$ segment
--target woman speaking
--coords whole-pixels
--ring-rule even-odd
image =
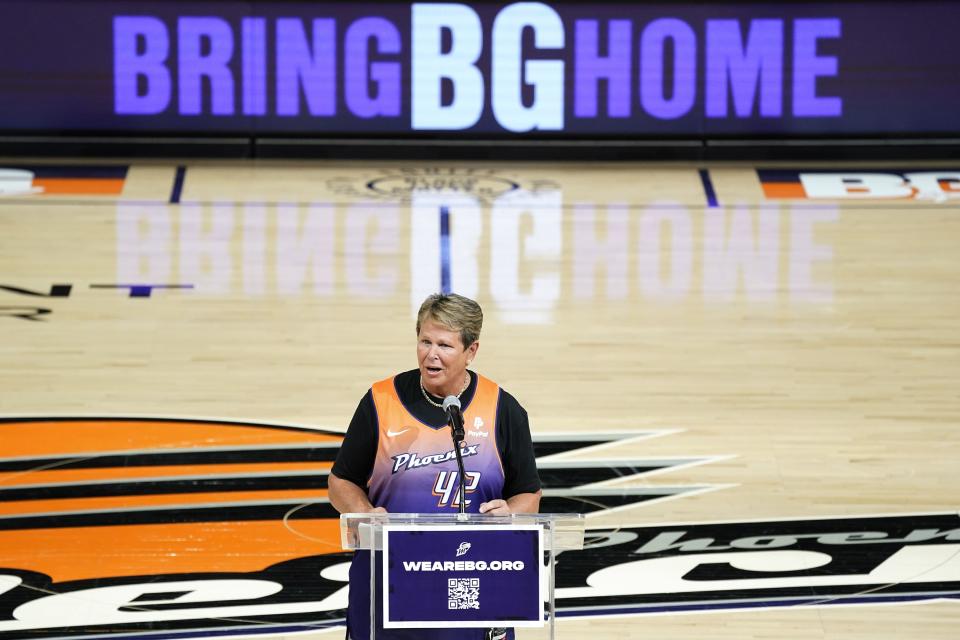
[[[442,400],[452,395],[460,400],[464,422],[465,512],[498,515],[538,512],[541,492],[526,412],[515,398],[488,379],[468,369],[478,352],[483,315],[476,301],[454,294],[429,295],[418,312],[416,327],[418,368],[375,382],[360,402],[351,421],[329,478],[329,498],[339,513],[388,512],[459,512],[459,473]],[[347,639],[368,640],[370,609],[370,553],[357,551],[350,569]],[[377,640],[475,640],[513,638],[512,629],[376,629]]]

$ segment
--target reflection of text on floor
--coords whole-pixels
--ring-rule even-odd
[[[832,246],[825,238],[840,216],[835,208],[804,209],[773,205],[699,209],[668,202],[636,207],[620,204],[564,203],[560,191],[531,193],[521,191],[507,194],[487,205],[466,194],[416,194],[409,206],[380,202],[287,204],[187,204],[177,207],[117,204],[118,282],[188,282],[196,284],[195,295],[344,296],[375,299],[407,295],[414,309],[426,295],[441,288],[440,206],[450,210],[449,267],[452,290],[473,297],[489,296],[505,322],[546,323],[563,294],[582,301],[653,300],[667,302],[699,298],[716,304],[742,298],[750,302],[826,303],[832,301]]]

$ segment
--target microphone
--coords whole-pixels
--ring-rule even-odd
[[[442,406],[447,416],[448,423],[451,428],[451,432],[459,474],[459,514],[465,514],[465,494],[466,490],[465,471],[460,448],[465,436],[464,431],[463,417],[461,411],[461,404],[459,400],[456,396],[450,395],[444,399]]]
[[[452,436],[454,444],[458,444],[464,440],[464,425],[460,401],[456,396],[450,395],[443,400],[442,407],[447,416],[447,421],[452,430]]]

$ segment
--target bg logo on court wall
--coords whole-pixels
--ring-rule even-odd
[[[939,202],[960,198],[960,170],[948,169],[876,170],[867,171],[861,170],[838,171],[834,170],[774,170],[758,169],[757,173],[766,199],[799,199],[858,200],[868,199],[891,200],[911,200]]]
[[[137,418],[7,419],[0,422],[0,637],[67,637],[106,633],[129,637],[165,632],[165,637],[193,637],[218,633],[292,632],[333,626],[343,623],[350,555],[341,551],[337,514],[327,500],[327,476],[342,438],[340,433],[306,428],[244,423]],[[733,608],[918,600],[953,597],[960,591],[960,533],[956,514],[922,516],[619,528],[589,532],[585,550],[562,554],[556,584],[561,616],[578,616]],[[598,458],[605,448],[622,448],[623,442],[671,434],[671,431],[538,436],[534,444],[544,489],[543,512],[596,512],[719,489],[718,485],[605,487],[607,481],[711,462],[718,458]],[[594,452],[587,461],[569,456],[588,447]]]

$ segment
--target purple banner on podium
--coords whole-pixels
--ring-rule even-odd
[[[544,625],[543,560],[542,527],[535,525],[475,526],[436,526],[388,525],[383,527],[383,628],[454,627],[531,627]]]

